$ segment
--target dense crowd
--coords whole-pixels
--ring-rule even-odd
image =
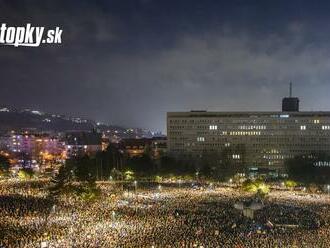
[[[220,188],[200,190],[195,190],[185,187],[155,187],[148,189],[138,189],[125,194],[115,193],[113,185],[101,185],[103,194],[100,200],[88,203],[71,197],[63,197],[57,201],[51,200],[46,195],[46,183],[33,184],[25,183],[0,183],[0,247],[229,247],[239,248],[245,247],[330,247],[330,208],[328,196],[320,194],[317,198],[307,194],[292,198],[294,192],[272,193],[264,201],[264,208],[256,212],[254,220],[244,217],[241,212],[233,207],[236,202],[246,199],[248,195],[229,188]]]

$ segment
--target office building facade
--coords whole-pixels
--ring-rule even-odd
[[[277,168],[282,168],[286,159],[292,158],[298,155],[311,155],[317,153],[325,153],[330,154],[330,112],[220,112],[193,111],[189,112],[168,112],[167,118],[168,152],[173,156],[191,159],[199,158],[213,154],[222,154],[226,150],[226,155],[233,161],[239,163],[243,163],[249,166]]]

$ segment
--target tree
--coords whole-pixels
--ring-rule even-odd
[[[143,154],[143,155],[138,157],[134,157],[127,159],[126,164],[126,169],[128,170],[132,170],[138,174],[145,175],[151,175],[155,173],[156,172],[155,168],[155,164],[152,160],[147,154]]]
[[[135,177],[134,176],[134,172],[130,170],[128,170],[124,172],[124,178],[126,181],[130,181],[134,179]]]
[[[290,178],[290,179],[306,184],[314,183],[321,184],[325,184],[330,183],[330,166],[320,166],[318,162],[326,161],[330,161],[330,156],[326,154],[313,154],[311,155],[304,155],[293,158],[285,161],[285,166]]]
[[[100,192],[96,184],[96,166],[95,159],[85,156],[83,157],[73,158],[66,161],[65,164],[60,167],[58,174],[54,177],[52,181],[52,185],[50,188],[50,194],[56,197],[62,194],[74,194],[79,198],[83,200],[89,200],[93,199],[99,195],[97,192]]]
[[[94,167],[95,171],[95,175],[97,180],[101,180],[108,179],[111,175],[113,169],[116,168],[119,172],[121,168],[120,164],[122,160],[121,159],[121,155],[119,151],[114,147],[115,146],[109,145],[106,151],[101,151],[96,154],[94,159],[95,159],[94,163],[95,163]]]
[[[22,180],[24,180],[31,179],[35,174],[33,170],[34,169],[28,168],[23,168],[21,169],[20,169],[18,173],[18,177]]]
[[[112,179],[117,180],[122,180],[123,178],[123,173],[122,173],[118,170],[115,168],[114,167],[111,171],[110,175]]]
[[[123,169],[122,167],[124,159],[123,153],[116,147],[114,145],[110,144],[107,148],[107,149],[103,154],[105,155],[104,159],[106,159],[106,163],[107,163],[109,168],[111,168],[110,170],[110,172],[112,168],[116,168],[116,169],[121,171]]]
[[[237,145],[235,146],[225,147],[221,152],[214,155],[217,161],[215,173],[216,174],[216,178],[221,181],[227,181],[238,173],[243,173],[246,171],[245,156],[245,146],[243,145]],[[240,160],[234,161],[232,156],[234,155],[232,154],[240,154],[241,158]]]
[[[6,175],[8,172],[10,167],[10,163],[7,157],[0,155],[0,176],[2,175]]]
[[[188,159],[182,160],[173,157],[167,156],[165,156],[161,158],[160,163],[160,169],[159,173],[164,175],[168,174],[181,175],[187,176],[189,175],[193,175],[196,171],[196,169],[193,163],[193,162]]]
[[[101,194],[101,192],[100,188],[97,187],[95,182],[88,182],[90,183],[80,185],[79,187],[75,187],[74,192],[76,196],[80,199],[84,201],[93,201],[99,198]]]
[[[297,182],[296,182],[292,180],[286,180],[284,183],[284,185],[288,188],[292,189],[296,187],[298,185]]]
[[[162,156],[160,160],[160,174],[166,174],[175,173],[177,170],[178,169],[177,162],[173,157],[167,156]]]
[[[31,155],[24,152],[20,152],[17,156],[22,162],[22,166],[24,167],[28,167],[29,165],[29,161],[33,160],[32,159]]]
[[[255,181],[250,180],[246,180],[242,185],[242,189],[247,192],[253,193],[261,195],[265,195],[269,193],[270,191],[270,189],[268,185],[264,182],[260,180],[253,180]]]
[[[51,182],[52,184],[50,188],[49,188],[51,195],[56,196],[57,196],[63,192],[74,180],[74,172],[75,164],[71,161],[67,160],[64,165],[62,165],[59,169],[58,173],[52,178]]]
[[[200,171],[199,171],[202,176],[207,178],[211,178],[214,174],[213,175],[213,170],[211,166],[207,164],[204,164],[200,169]]]
[[[197,165],[199,173],[202,177],[209,178],[215,178],[217,177],[216,170],[219,165],[221,161],[221,156],[216,152],[203,152],[202,156],[198,159]]]
[[[96,168],[96,161],[88,156],[83,156],[85,157],[78,158],[74,160],[69,161],[73,163],[74,163],[74,171],[75,179],[80,182],[95,182],[96,178],[97,171]]]

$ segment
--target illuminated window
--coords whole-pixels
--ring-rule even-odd
[[[205,141],[205,137],[197,137],[197,141],[200,142],[204,142]]]
[[[319,124],[320,122],[320,120],[314,120],[313,123],[315,124]]]
[[[240,155],[238,154],[233,154],[232,157],[234,159],[240,159]]]
[[[217,125],[210,125],[209,128],[209,130],[217,130]]]
[[[302,130],[306,130],[306,126],[305,125],[301,125],[303,126],[300,126],[301,131]]]
[[[237,127],[242,130],[265,130],[266,128],[266,126],[264,125],[254,125],[248,126],[245,125]]]

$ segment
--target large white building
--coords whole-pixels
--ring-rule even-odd
[[[168,150],[169,154],[182,158],[193,159],[199,158],[213,154],[224,154],[234,162],[243,163],[249,166],[279,168],[283,166],[284,160],[299,155],[309,155],[321,153],[325,153],[330,154],[330,112],[299,112],[298,105],[294,111],[270,112],[212,112],[202,111],[180,112],[171,112],[167,113],[167,124]],[[284,98],[284,103],[287,99],[295,101],[291,98]]]

